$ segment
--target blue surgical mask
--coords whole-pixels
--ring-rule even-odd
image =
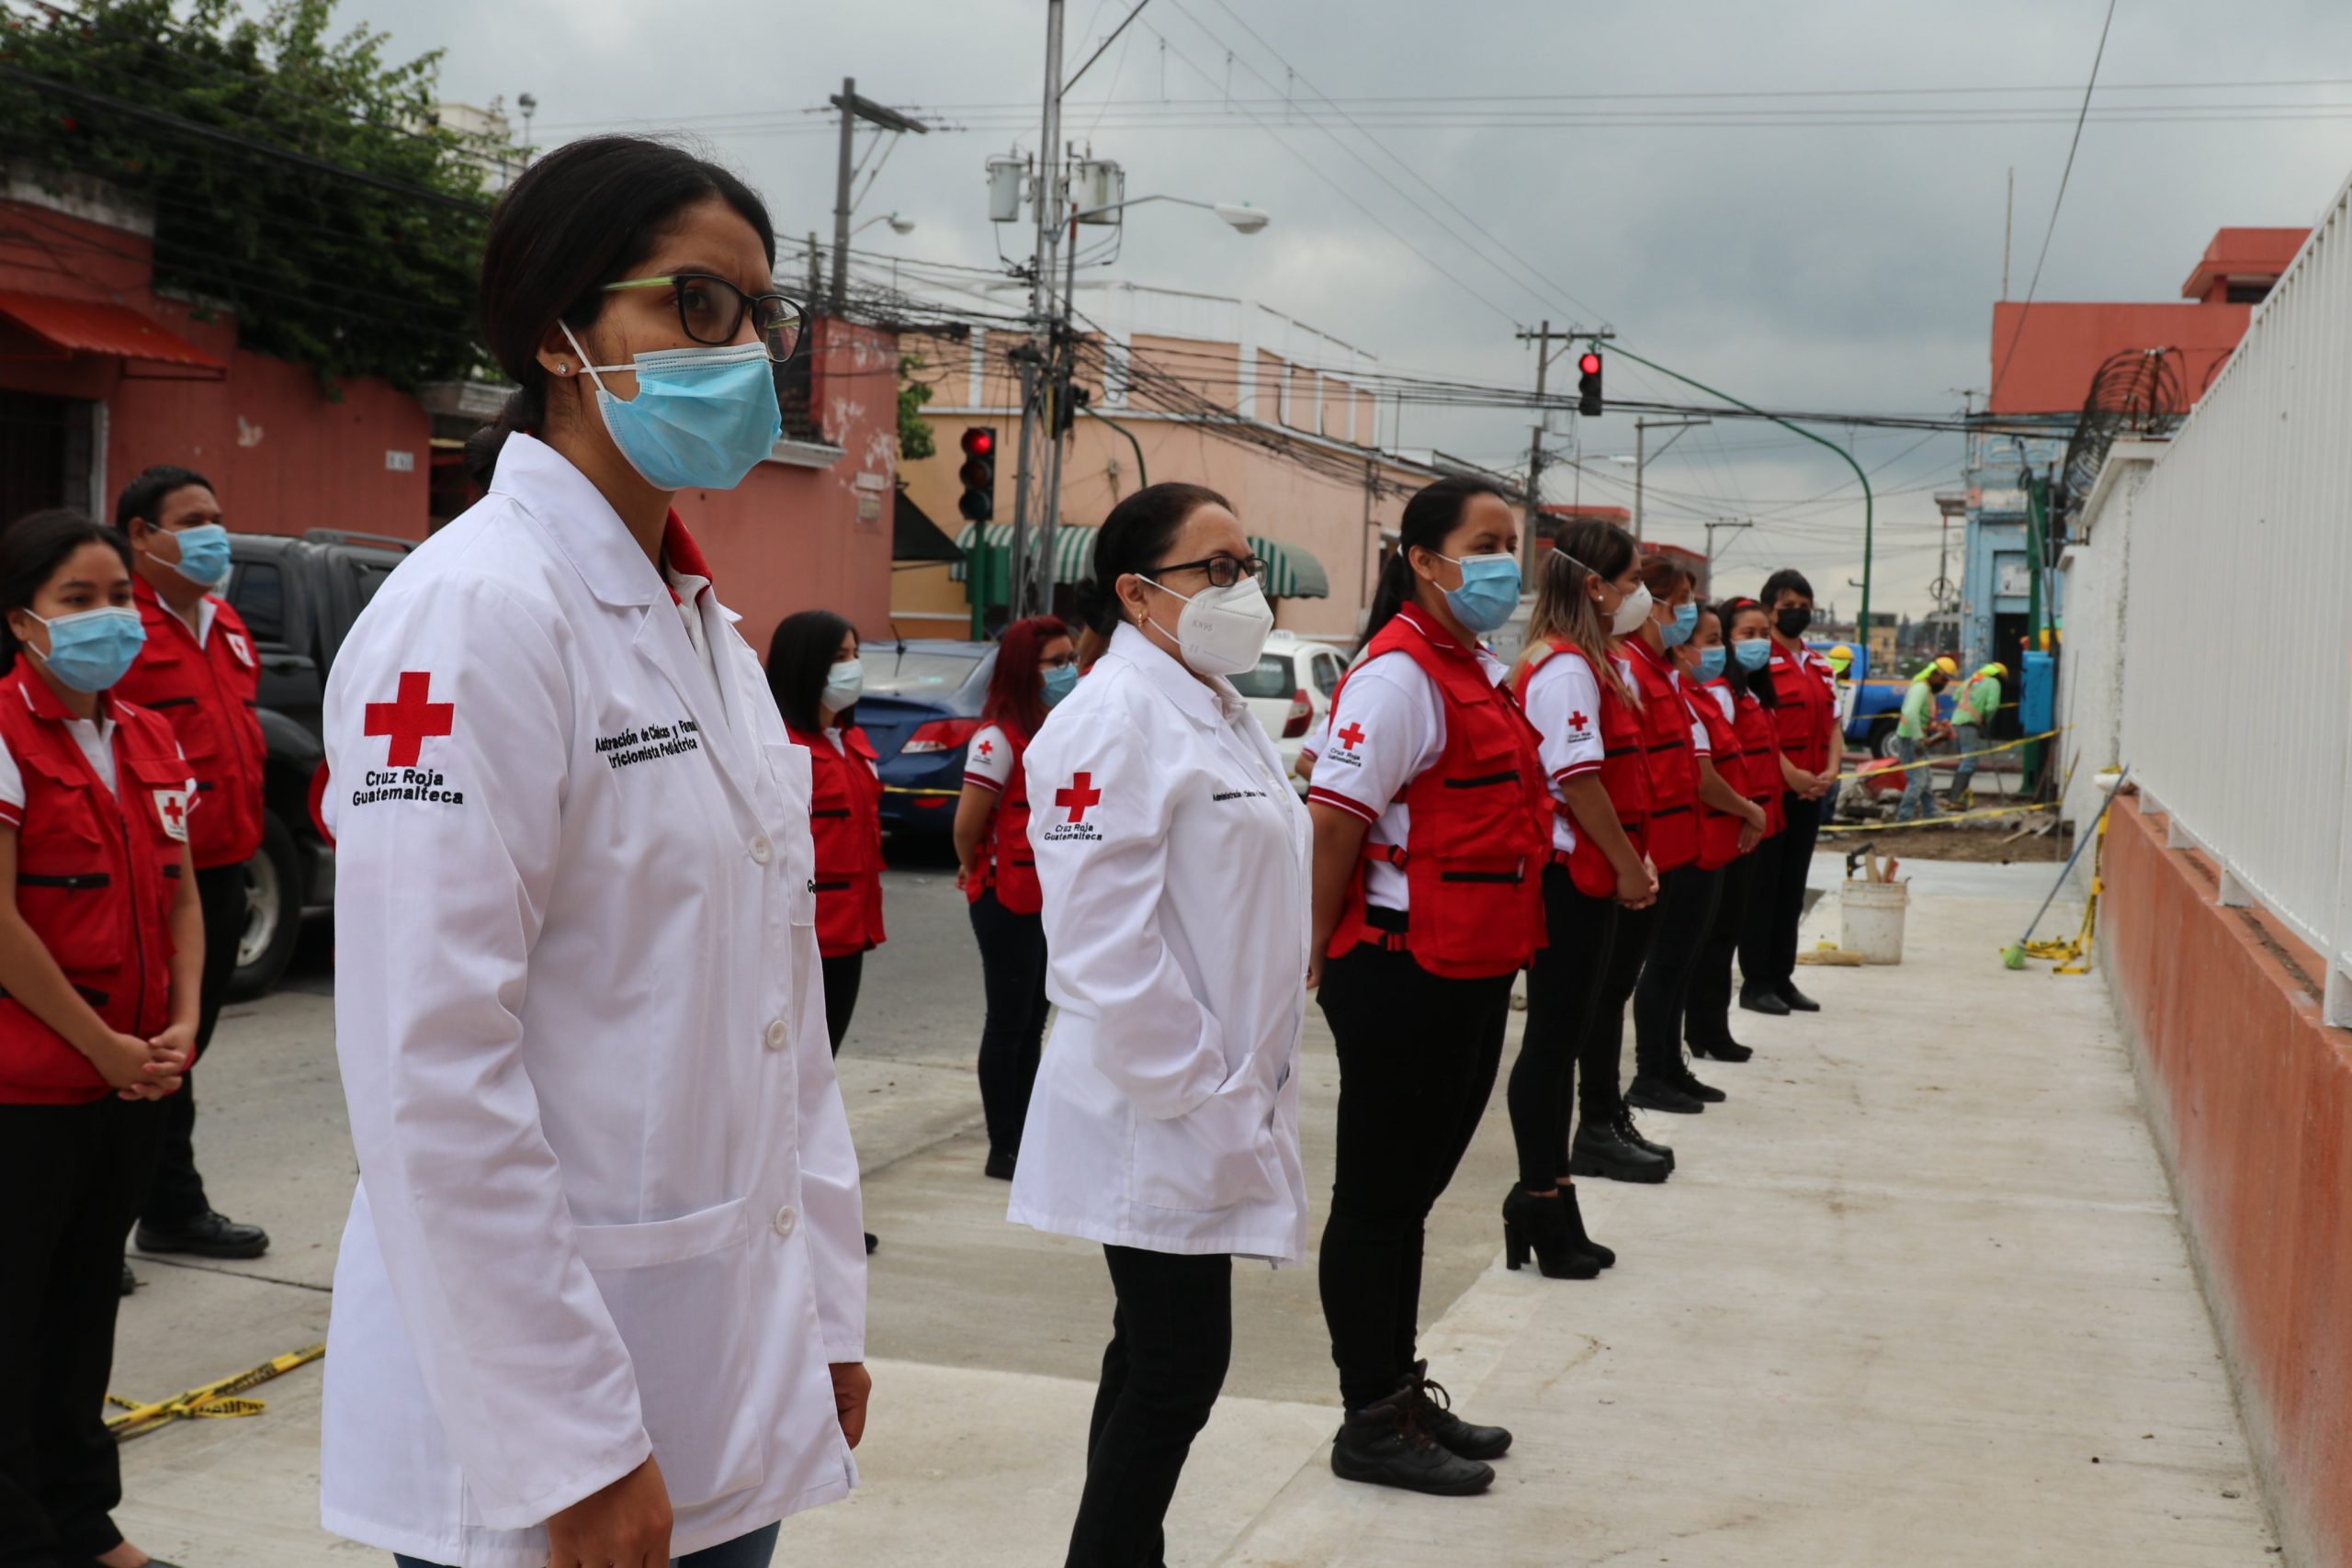
[[[51,649],[45,656],[28,649],[59,682],[76,691],[91,694],[105,692],[123,677],[142,649],[146,635],[138,612],[126,607],[105,607],[45,620],[32,616],[49,630]]]
[[[732,489],[774,449],[782,429],[772,364],[763,344],[756,343],[717,347],[687,347],[637,354],[631,366],[582,366],[595,384],[598,410],[616,448],[635,470],[655,490]],[[600,373],[628,372],[637,375],[637,396],[625,401],[605,389]],[[568,324],[563,325],[568,342],[587,359]]]
[[[1438,557],[1462,568],[1463,584],[1445,592],[1448,606],[1465,627],[1476,633],[1487,633],[1506,624],[1518,605],[1521,581],[1516,558],[1504,554],[1487,554],[1458,558]]]
[[[216,587],[227,578],[231,563],[230,537],[224,526],[217,524],[203,524],[182,530],[173,536],[179,548],[179,560],[173,569],[187,581],[209,588]]]
[[[821,691],[820,704],[836,716],[855,704],[862,694],[862,663],[858,659],[835,661],[830,668],[827,680]]]
[[[1711,682],[1723,676],[1725,666],[1725,649],[1719,643],[1698,651],[1697,674],[1701,682]]]
[[[1670,649],[1679,646],[1687,641],[1695,630],[1698,618],[1698,609],[1696,602],[1687,602],[1674,610],[1672,621],[1661,627],[1661,637],[1664,647]]]
[[[1743,670],[1751,672],[1762,670],[1769,661],[1772,645],[1768,637],[1758,637],[1731,645],[1736,658]]]
[[[1043,672],[1043,701],[1046,707],[1051,709],[1072,692],[1078,682],[1080,673],[1075,662],[1046,670]]]

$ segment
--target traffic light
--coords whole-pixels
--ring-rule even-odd
[[[1602,376],[1603,366],[1602,356],[1598,351],[1588,349],[1579,358],[1578,412],[1584,416],[1598,416],[1603,412]]]
[[[965,460],[958,473],[964,490],[958,504],[960,514],[970,523],[985,524],[992,517],[995,480],[996,430],[991,427],[967,427],[960,440]]]
[[[1091,405],[1091,394],[1086,387],[1067,383],[1062,392],[1055,403],[1052,434],[1057,439],[1072,430],[1079,413]]]

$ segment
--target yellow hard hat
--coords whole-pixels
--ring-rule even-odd
[[[1982,667],[1978,672],[1979,674],[2006,678],[2010,674],[2006,665],[1998,661],[1992,661]]]
[[[1849,646],[1841,643],[1832,647],[1825,656],[1827,660],[1835,662],[1850,662],[1853,657],[1853,651]]]
[[[1933,662],[1934,668],[1939,669],[1949,677],[1957,675],[1958,668],[1955,660],[1949,656],[1939,656]]]

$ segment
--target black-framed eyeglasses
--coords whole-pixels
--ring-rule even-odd
[[[702,272],[684,272],[658,276],[623,280],[605,286],[607,292],[669,287],[674,288],[677,311],[683,331],[693,343],[718,347],[733,344],[748,314],[770,361],[781,365],[790,360],[802,336],[804,319],[800,307],[782,293],[748,294],[728,279]]]
[[[1263,558],[1253,555],[1243,558],[1221,555],[1190,562],[1167,564],[1156,569],[1155,576],[1163,577],[1173,572],[1199,570],[1205,573],[1211,585],[1221,588],[1232,586],[1245,577],[1255,578],[1263,574],[1267,564]]]

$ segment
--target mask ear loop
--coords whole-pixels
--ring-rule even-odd
[[[589,375],[598,392],[609,395],[609,390],[602,381],[599,370],[617,372],[635,368],[631,367],[619,366],[597,367],[593,364],[568,323],[559,319],[558,324],[582,362],[582,368]],[[568,366],[564,373],[569,374]]]

